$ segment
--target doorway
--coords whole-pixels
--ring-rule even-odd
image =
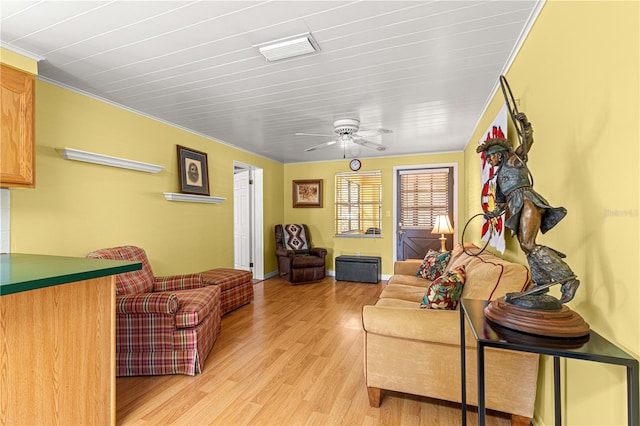
[[[251,165],[234,161],[234,269],[251,270],[255,279],[264,280],[263,202],[263,170]]]
[[[457,163],[404,166],[394,167],[394,200],[393,219],[394,227],[393,256],[394,260],[417,259],[422,259],[429,249],[440,250],[439,235],[431,233],[436,215],[446,213],[449,217],[455,233],[447,236],[446,248],[450,251],[457,240],[458,180],[458,170]],[[434,199],[431,191],[439,192]]]

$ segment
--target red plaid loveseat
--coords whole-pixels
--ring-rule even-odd
[[[177,374],[194,375],[200,372],[221,328],[220,289],[216,286],[205,286],[200,273],[155,278],[144,249],[133,246],[123,246],[98,250],[88,254],[90,258],[136,261],[141,262],[143,269],[116,275],[116,376],[127,376]]]

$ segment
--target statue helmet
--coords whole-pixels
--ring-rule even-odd
[[[476,152],[480,153],[484,151],[486,156],[502,151],[512,151],[512,144],[507,139],[501,138],[494,138],[485,141],[477,147]]]

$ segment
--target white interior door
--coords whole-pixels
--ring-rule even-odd
[[[251,208],[250,185],[250,170],[243,170],[234,174],[234,268],[244,270],[252,270],[251,253]]]

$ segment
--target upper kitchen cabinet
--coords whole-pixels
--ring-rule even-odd
[[[35,154],[34,85],[35,79],[33,75],[0,63],[0,108],[1,112],[0,125],[1,129],[0,150],[0,187],[12,187],[35,188]]]

